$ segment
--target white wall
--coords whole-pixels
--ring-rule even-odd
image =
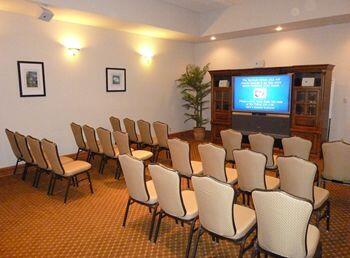
[[[59,22],[46,23],[29,17],[2,12],[0,12],[0,122],[0,167],[12,166],[15,160],[3,130],[7,128],[40,138],[46,137],[57,142],[61,153],[72,153],[76,150],[69,124],[73,121],[83,124],[87,123],[95,127],[101,126],[110,128],[108,119],[110,115],[115,115],[121,118],[128,117],[135,119],[142,118],[151,122],[158,120],[169,123],[172,132],[188,129],[192,125],[183,123],[184,117],[179,93],[175,86],[175,81],[185,69],[186,64],[193,62],[193,44],[173,41],[159,40],[147,38],[125,33]],[[19,93],[17,65],[17,60],[36,61],[43,61],[45,65],[46,89],[47,97],[20,98]],[[127,93],[106,93],[105,86],[105,67],[125,67],[127,71]],[[74,36],[81,41],[82,49],[79,55],[73,58],[65,55],[65,49],[59,42],[67,36]],[[142,65],[140,56],[136,51],[142,44],[147,44],[154,48],[155,56],[150,66]]]
[[[331,131],[331,139],[350,139],[350,43],[350,24],[343,24],[324,27],[302,30],[269,34],[222,41],[197,44],[195,47],[195,60],[196,64],[203,65],[210,61],[212,70],[219,69],[229,69],[253,67],[255,61],[265,59],[267,66],[279,66],[328,63],[336,65],[333,75],[335,79],[335,96],[333,108],[334,113]]]

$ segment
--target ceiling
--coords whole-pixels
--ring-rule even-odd
[[[163,1],[179,6],[183,8],[191,10],[197,12],[206,12],[210,11],[227,7],[232,5],[241,1],[242,0],[161,0]]]

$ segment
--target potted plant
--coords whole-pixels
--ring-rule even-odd
[[[209,68],[209,63],[202,68],[198,66],[190,64],[186,66],[186,72],[177,80],[178,84],[177,87],[181,90],[182,98],[186,103],[182,105],[187,111],[185,114],[185,122],[191,120],[195,120],[195,126],[193,130],[194,134],[194,138],[199,141],[204,140],[205,134],[205,130],[204,125],[208,123],[208,119],[203,118],[203,111],[209,108],[205,105],[210,101],[204,99],[208,96],[211,90],[211,83],[207,82],[203,83],[204,76],[208,72]]]

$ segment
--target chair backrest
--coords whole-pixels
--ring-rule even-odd
[[[129,138],[128,133],[115,131],[114,130],[113,134],[115,141],[119,151],[119,155],[126,154],[127,154],[131,155],[131,151],[129,142]]]
[[[239,188],[244,191],[250,192],[255,189],[266,189],[265,174],[265,168],[267,160],[266,156],[264,154],[256,152],[246,149],[242,150],[238,150],[232,151],[235,159],[237,172],[238,176],[238,180]]]
[[[112,133],[108,130],[104,128],[100,127],[96,129],[96,130],[99,140],[103,150],[103,152],[106,156],[110,157],[114,157],[117,155],[114,148],[112,138]]]
[[[274,139],[272,136],[261,134],[263,133],[259,133],[257,134],[252,134],[248,136],[251,149],[254,151],[262,153],[266,155],[267,159],[267,166],[270,167],[274,166],[273,151],[274,143]]]
[[[277,157],[277,163],[278,167],[280,176],[280,189],[292,195],[310,200],[313,204],[314,200],[314,180],[317,169],[317,167],[314,163],[302,159],[297,157]]]
[[[199,144],[198,147],[202,163],[203,169],[204,174],[208,175],[217,179],[223,182],[227,182],[227,177],[226,173],[225,162],[226,152],[224,148],[210,143],[206,143],[208,144]]]
[[[132,141],[137,142],[138,140],[137,134],[136,130],[135,121],[128,118],[124,118],[123,120],[126,132],[129,136],[130,141]]]
[[[165,148],[169,148],[168,143],[168,133],[169,135],[168,125],[164,123],[158,121],[153,123],[153,127],[157,138],[159,147]]]
[[[27,142],[29,146],[32,157],[34,158],[36,163],[38,167],[42,169],[47,170],[49,169],[49,165],[45,157],[42,147],[41,141],[38,139],[31,136],[27,136]]]
[[[307,243],[306,239],[309,222],[313,209],[313,205],[306,200],[299,198],[293,196],[281,191],[268,191],[254,190],[252,194],[254,204],[257,218],[257,239],[260,247],[269,252],[285,257],[307,257]]]
[[[309,160],[310,153],[312,146],[312,142],[310,141],[297,136],[293,136],[293,137],[284,138],[282,139],[282,143],[284,154],[284,156],[294,156],[307,160]]]
[[[112,116],[109,118],[113,131],[117,131],[122,132],[120,120],[119,118]]]
[[[9,141],[11,148],[13,152],[17,159],[23,158],[20,150],[16,139],[15,134],[14,132],[9,130],[10,129],[5,129],[5,132]]]
[[[205,176],[193,176],[192,181],[196,197],[198,207],[200,223],[206,229],[218,235],[226,237],[231,237],[235,235],[236,230],[234,220],[233,207],[235,199],[235,192],[232,186],[226,183],[220,182],[215,179]]]
[[[84,138],[83,133],[82,127],[79,125],[73,122],[71,124],[71,130],[72,130],[75,141],[79,149],[86,150],[87,148]]]
[[[27,140],[25,136],[17,132],[16,131],[15,136],[16,140],[18,144],[19,149],[25,162],[33,164],[34,162],[34,160],[30,152],[28,145]]]
[[[145,166],[142,160],[140,160],[127,154],[123,154],[118,157],[120,162],[123,173],[125,179],[128,192],[131,198],[141,202],[147,202],[150,197],[146,186],[145,171]]]
[[[181,174],[190,177],[193,173],[190,156],[190,146],[188,142],[177,139],[179,138],[168,139],[168,143],[171,157],[173,169],[177,171]]]
[[[149,122],[142,120],[138,120],[137,123],[139,130],[142,142],[147,144],[152,145],[153,143],[153,141],[151,131],[151,124]]]
[[[228,130],[222,130],[220,133],[223,145],[226,151],[226,160],[233,161],[234,161],[233,150],[236,150],[241,149],[242,139],[242,134],[239,132],[235,131],[231,129],[226,129]]]
[[[148,166],[150,171],[150,172],[155,188],[158,198],[159,204],[162,210],[171,215],[177,217],[182,217],[186,215],[186,210],[183,201],[181,191],[181,182],[179,173],[176,171],[161,165],[154,165],[152,164]]]
[[[343,182],[350,183],[350,144],[340,141],[333,142],[323,143],[322,148],[324,163],[324,167],[322,175],[325,179],[339,181]]]
[[[90,151],[94,153],[100,153],[101,151],[97,141],[95,130],[95,129],[87,125],[84,125],[83,128],[83,132],[84,132],[87,143],[88,146]]]
[[[44,139],[40,142],[42,142],[42,148],[53,171],[58,174],[64,175],[65,173],[63,166],[60,160],[58,149],[56,144],[46,139]]]

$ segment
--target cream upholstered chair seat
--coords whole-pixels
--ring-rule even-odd
[[[320,238],[320,232],[317,228],[316,226],[309,224],[307,233],[307,237],[306,241],[308,253],[306,257],[309,258],[310,258],[314,257]]]
[[[191,161],[192,171],[193,169],[193,174],[199,174],[203,172],[203,169],[202,162],[198,161]]]
[[[158,202],[157,194],[155,189],[154,184],[152,180],[150,180],[146,182],[146,187],[148,191],[149,196],[149,200],[145,203],[150,204],[154,204]]]
[[[325,201],[327,201],[329,198],[329,191],[323,188],[317,187],[315,185],[314,190],[314,209],[317,209],[323,205]]]
[[[69,157],[64,156],[60,156],[60,160],[62,164],[66,164],[73,161],[75,160]],[[44,156],[46,160],[48,167],[49,171],[50,170],[52,169],[51,166],[51,165],[48,160],[46,154],[44,154]]]
[[[256,224],[256,218],[255,211],[251,209],[250,208],[235,204],[233,208],[234,220],[235,221],[236,233],[233,237],[227,236],[227,237],[232,239],[234,240],[242,238],[243,236],[247,234],[250,229]]]
[[[238,179],[238,174],[236,169],[232,168],[226,167],[226,173],[227,179],[227,183],[232,184],[233,184],[237,183]]]
[[[76,160],[78,161],[71,162],[64,164],[62,164],[65,172],[62,176],[67,177],[75,175],[88,170],[91,168],[91,164],[87,162]]]
[[[189,220],[193,219],[198,216],[198,208],[194,191],[189,190],[185,190],[181,192],[184,206],[185,206],[186,212],[185,216],[181,217],[184,218],[182,219]]]
[[[132,151],[132,156],[133,156],[141,160],[145,160],[150,159],[153,155],[153,153],[149,151],[141,150],[135,150],[137,151]]]
[[[274,190],[279,188],[280,186],[280,180],[277,178],[269,176],[265,176],[266,188],[270,190]]]

